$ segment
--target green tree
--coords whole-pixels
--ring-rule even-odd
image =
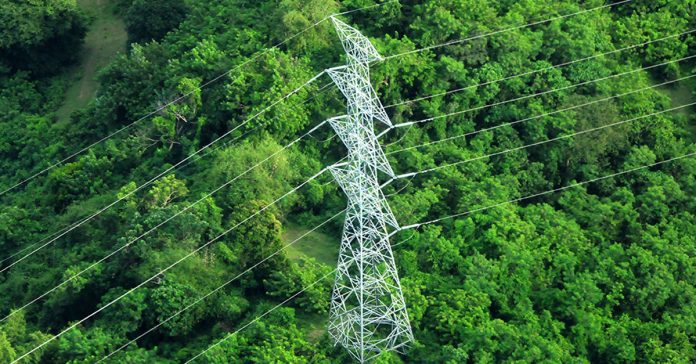
[[[197,299],[199,295],[194,288],[188,285],[168,282],[165,280],[156,288],[151,291],[150,304],[151,309],[149,314],[153,316],[150,322],[154,324],[162,322],[170,317],[182,308],[187,306]],[[170,336],[183,336],[189,334],[194,330],[195,326],[205,315],[205,305],[197,305],[165,323],[160,330]]]
[[[271,212],[266,211],[234,229],[226,239],[240,250],[239,259],[240,267],[249,267],[275,253],[282,248],[281,231],[281,223]],[[273,272],[287,270],[289,264],[287,258],[282,254],[276,254],[243,278],[245,284],[253,287],[260,284]],[[237,210],[230,215],[230,225],[235,226],[248,218],[266,205],[258,200],[250,200],[245,206],[239,206]]]
[[[283,271],[279,270],[271,273],[270,277],[264,280],[264,285],[271,296],[286,298],[290,297],[303,290],[303,294],[293,300],[296,305],[306,311],[324,314],[328,312],[329,306],[329,300],[331,296],[331,287],[330,280],[323,280],[318,284],[313,284],[318,280],[330,273],[332,269],[324,265],[311,258],[302,257],[300,262],[291,264],[289,270]]]
[[[125,16],[125,20],[129,36],[130,42],[134,42],[142,43],[153,40],[159,40],[175,28],[186,18],[189,8],[184,0],[134,0],[126,12]]]
[[[5,332],[0,332],[0,361],[7,363],[12,362],[16,358],[16,354],[10,343],[7,339]]]
[[[78,59],[81,49],[82,42],[86,32],[86,18],[79,10],[75,0],[41,0],[31,1],[9,0],[0,3],[0,63],[4,63],[13,69],[22,69],[29,70],[38,75],[52,74]]]

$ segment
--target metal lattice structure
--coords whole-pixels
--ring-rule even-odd
[[[390,127],[391,123],[370,82],[369,63],[382,59],[370,41],[359,32],[336,18],[332,19],[348,57],[348,65],[326,70],[347,100],[349,114],[328,120],[348,150],[347,161],[330,167],[332,174],[348,198],[348,202],[331,304],[328,331],[337,344],[342,345],[361,363],[371,360],[384,351],[398,350],[414,339],[412,333],[394,259],[389,241],[389,228],[398,229],[398,224],[380,188],[379,176],[380,172],[394,178],[394,173],[376,137],[373,124],[376,120]]]

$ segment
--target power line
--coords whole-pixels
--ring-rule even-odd
[[[669,61],[654,65],[639,68],[624,72],[587,81],[540,92],[512,99],[497,102],[480,106],[424,119],[396,124],[391,127],[393,128],[398,128],[412,125],[463,114],[468,112],[477,111],[503,105],[510,103],[524,100],[579,87],[606,80],[619,77],[655,68],[696,58],[695,54],[675,60]],[[391,129],[386,129],[380,136],[389,131]]]
[[[0,262],[0,266],[5,262],[19,255],[37,245],[37,243],[34,243],[30,245],[26,247],[25,247],[18,251],[8,256],[2,260]],[[43,239],[45,240],[51,237],[47,237]]]
[[[667,36],[637,44],[614,50],[597,54],[590,56],[537,69],[514,75],[498,79],[443,92],[400,102],[385,106],[385,108],[390,108],[413,103],[451,94],[463,91],[491,85],[497,83],[535,74],[542,72],[560,68],[605,56],[618,53],[644,46],[674,38],[676,38],[696,32],[696,28],[682,33]]]
[[[26,353],[25,356],[27,355]],[[36,350],[35,348],[34,350]],[[185,258],[184,257],[184,259],[185,259]],[[136,288],[137,288],[137,287],[136,286]],[[61,332],[61,334],[62,334],[62,333]],[[20,359],[21,359],[21,358],[20,357]]]
[[[389,148],[391,146],[399,143],[404,140],[415,124],[410,124],[412,125],[409,125],[403,135],[396,140],[385,145],[385,149]],[[385,154],[388,155],[388,153]]]
[[[402,227],[399,231],[410,229],[416,229],[422,226],[437,223],[446,220],[476,213],[506,205],[554,193],[561,192],[565,190],[578,187],[603,180],[623,175],[678,160],[695,156],[696,152],[689,154],[630,169],[567,186],[550,190],[488,206],[432,220],[422,223]],[[279,304],[261,314],[246,324],[223,338],[188,360],[186,364],[191,363],[209,351],[218,346],[227,340],[287,303],[336,272],[335,268],[334,270],[308,285]],[[411,236],[392,246],[394,247],[403,244],[412,239],[416,234],[412,234]]]
[[[221,340],[214,344],[209,347],[192,358],[185,362],[185,364],[189,364],[205,353],[227,340],[241,331],[255,323],[261,319],[275,310],[281,307],[302,293],[319,283],[333,274],[336,273],[337,269],[334,269],[317,280],[313,282],[299,291],[275,306],[269,310],[258,316],[241,327]]]
[[[1,270],[1,274],[31,256],[70,232],[95,218],[102,213],[127,198],[153,183],[160,178],[174,170],[185,167],[203,157],[200,156],[193,161],[192,158],[229,135],[267,111],[284,100],[297,93],[303,88],[321,76],[323,71],[306,83],[297,89],[286,95],[258,113],[195,152],[141,185],[94,213],[64,229],[56,234],[48,242],[43,243],[47,238],[42,239],[41,241],[21,250],[0,262],[0,264],[20,254],[34,246],[39,245],[39,247],[28,254],[20,258]],[[591,57],[587,57],[576,61],[567,62],[566,64],[557,65],[549,68],[559,67],[589,59],[602,55],[618,52],[670,38],[688,34],[696,30],[686,32],[647,42]],[[275,46],[266,50],[258,55],[258,56],[280,46],[305,32],[331,17],[327,17]],[[468,87],[475,87],[523,76],[543,70],[537,70],[478,85]],[[392,3],[397,1],[389,1],[387,2],[345,12],[339,14],[346,14]],[[470,109],[464,111],[418,121],[419,122],[424,122],[433,120],[437,118],[452,116],[461,113],[477,110],[478,109]],[[427,96],[419,99],[405,101],[391,106],[395,106],[417,101],[438,96],[439,94]],[[252,132],[257,128],[254,128],[226,143],[223,146],[240,139]],[[525,96],[521,98],[507,101],[499,104],[517,101],[534,96]],[[467,88],[449,91],[444,94],[458,92]],[[403,126],[410,125],[405,123],[393,126],[398,128]],[[254,59],[250,59],[244,64],[238,66],[237,68],[244,66]],[[481,108],[496,106],[500,104],[485,105]],[[183,98],[190,95],[193,91],[181,97]],[[215,81],[212,81],[200,87],[203,87]],[[206,155],[210,154],[211,150],[207,150]],[[397,57],[401,55],[395,55],[387,58]],[[550,92],[555,92],[561,90],[551,90]],[[218,76],[218,79],[225,75],[225,74]],[[593,82],[599,81],[604,79],[590,81]],[[543,93],[534,95],[537,96],[545,94]],[[162,106],[165,108],[172,104]],[[583,84],[573,86],[574,88]],[[575,15],[571,14],[564,17]],[[658,67],[659,65],[651,67]]]
[[[0,192],[0,197],[8,192],[28,182],[96,146],[113,137],[131,128],[142,121],[175,104],[208,86],[218,81],[245,66],[255,61],[272,50],[280,47],[302,35],[328,20],[332,16],[327,16],[308,26],[282,41],[257,53],[247,60],[238,65],[215,77],[192,90],[162,105],[131,123],[123,127],[92,143],[87,146],[72,153],[68,156],[50,165],[26,178],[6,189]],[[335,15],[345,15],[360,11],[367,10],[398,1],[393,0],[382,3],[342,12]]]
[[[301,188],[311,181],[315,179],[330,168],[325,168],[280,197],[244,219],[217,236],[176,261],[131,289],[105,304],[90,314],[71,325],[21,356],[11,363],[17,362],[78,326],[119,301],[130,294],[173,268],[185,260],[196,254],[248,221],[257,216],[276,204],[280,201]],[[93,264],[88,269],[90,269],[122,249],[123,247],[113,253]],[[4,320],[20,310],[15,310],[3,320]],[[278,153],[287,148],[284,148],[274,154]],[[271,159],[270,155],[266,160]],[[55,290],[58,286],[50,290]],[[68,280],[77,276],[76,275]]]
[[[187,210],[187,209],[181,211],[177,214],[166,220],[162,223],[154,228],[150,230],[143,235],[130,242],[109,255],[102,260],[101,260],[82,271],[76,275],[73,276],[67,280],[62,282],[59,286],[57,286],[38,297],[27,304],[19,310],[23,309],[49,294],[56,289],[67,283],[93,267],[116,253],[121,250],[138,240],[144,236],[150,233],[164,224]],[[16,264],[20,262],[36,252],[54,241],[58,238],[64,235],[73,230],[78,226],[82,224],[87,221],[84,221],[80,223],[75,225],[65,231],[52,239],[47,243],[36,249],[27,255],[20,259],[14,262],[10,265],[2,270],[0,273],[5,271],[9,269]],[[304,85],[287,95],[282,99],[277,101],[265,109],[253,116],[252,119],[256,117],[284,99],[299,91]],[[220,189],[226,187],[229,183],[227,183],[206,196],[207,197],[218,191]],[[224,135],[209,144],[201,150],[206,148],[222,138],[227,135]],[[314,78],[306,83],[305,85],[309,83],[318,78],[322,74],[319,74]],[[4,321],[17,311],[14,312],[2,319],[0,322]],[[101,212],[92,215],[89,219],[93,218]],[[311,131],[308,134],[317,129],[321,124],[316,127]],[[291,145],[297,141],[302,138],[302,137],[290,144]],[[180,162],[181,164],[187,160],[185,159]],[[197,201],[194,205],[203,200]],[[645,68],[655,67],[657,66],[651,66]],[[249,118],[245,123],[251,120]],[[233,128],[228,134],[234,130]],[[609,77],[614,77],[618,75],[616,75]],[[629,72],[635,72],[634,70]],[[431,118],[425,120],[431,120]],[[196,154],[192,154],[190,157]],[[437,166],[436,169],[440,169]],[[102,213],[103,211],[106,209],[102,209]],[[248,171],[243,173],[246,174]],[[689,56],[685,58],[690,58]],[[189,208],[193,206],[192,204]],[[138,188],[142,188],[144,186]],[[230,183],[234,180],[233,179]],[[695,56],[690,56],[693,57]],[[243,125],[245,124],[240,124]],[[530,146],[525,146],[528,147]]]
[[[74,223],[68,227],[63,229],[56,234],[43,239],[37,243],[31,244],[1,261],[0,264],[17,256],[35,246],[40,246],[0,270],[1,274],[10,269],[17,264],[21,262],[72,231],[95,218],[102,213],[127,198],[153,183],[163,176],[174,170],[185,167],[201,158],[194,160],[190,160],[195,156],[234,132],[281,102],[300,91],[301,89],[320,77],[324,73],[323,71],[299,88],[286,95],[250,118],[233,128],[203,147],[146,182],[94,213]],[[332,17],[328,16],[299,32],[282,42],[270,48],[265,50],[242,64],[220,75],[198,88],[199,90],[251,62],[272,49],[279,47],[313,28]],[[338,15],[344,15],[381,6],[386,4],[398,2],[398,0],[394,0],[336,14]],[[127,128],[180,100],[192,94],[195,90],[165,105],[126,127]],[[116,134],[104,138],[83,150],[67,158],[67,160]],[[254,130],[254,128],[233,139],[232,142],[240,139]],[[1,193],[0,196],[6,192],[24,183],[22,182]],[[50,169],[66,161],[64,160],[48,168]],[[36,175],[29,178],[32,179],[42,173]],[[206,154],[210,154],[210,150]],[[322,89],[328,86],[325,85]]]
[[[201,152],[228,135],[234,132],[247,123],[281,102],[298,92],[304,87],[320,77],[325,72],[321,72],[316,76],[308,81],[301,87],[286,95],[233,129],[227,132],[213,141],[152,179],[103,208],[84,219],[75,223],[54,236],[47,242],[42,244],[38,247],[1,270],[0,273],[4,272],[56,241],[56,240],[98,216],[100,214],[124,199],[132,195],[150,184],[167,173],[179,167]],[[59,287],[100,263],[102,259],[62,283],[33,300],[21,308],[20,310],[35,302]],[[132,241],[103,258],[106,259],[136,241]],[[146,235],[184,211],[181,211],[159,225],[145,233]],[[17,311],[14,312],[2,319],[0,322],[4,321]],[[226,186],[225,184],[207,196]],[[365,7],[372,8],[381,4]],[[286,42],[293,38],[291,36]],[[29,249],[23,249],[20,253],[24,251]],[[36,245],[32,244],[29,248]],[[13,257],[18,255],[14,253]],[[200,200],[193,205],[202,201]],[[298,33],[297,36],[302,33]]]
[[[612,100],[618,98],[648,90],[696,77],[696,73],[688,76],[682,77],[675,80],[668,81],[658,84],[649,86],[623,93],[600,99],[594,100],[584,103],[564,108],[550,112],[494,126],[477,130],[463,134],[449,137],[442,139],[433,141],[388,152],[385,154],[389,155],[420,148],[436,144],[470,136],[483,132],[489,131],[508,126],[516,125],[517,124],[550,116],[560,113],[569,111],[595,104]]]
[[[190,363],[213,348],[267,315],[274,310],[280,307],[311,287],[335,272],[334,270],[311,284],[258,317],[248,323],[237,330],[195,356],[186,363]],[[599,178],[569,186],[518,199],[505,202],[510,203],[555,192],[589,183],[627,173],[683,158],[696,154],[696,152],[688,155],[656,163],[646,166],[640,167]],[[457,214],[415,225],[410,225],[399,230],[403,230],[413,228],[427,224],[435,223],[446,219],[463,215]],[[607,127],[630,121],[630,120],[612,124],[599,128],[584,131],[576,134],[584,133],[601,129]],[[686,105],[661,112],[653,114],[648,116],[656,115],[664,112],[671,111],[684,107],[696,104],[696,103]],[[501,203],[488,208],[499,206],[505,203]],[[418,173],[425,173],[426,171]],[[481,209],[474,211],[480,211]],[[413,237],[412,235],[409,239]]]
[[[314,28],[329,19],[329,15],[277,44],[258,53],[241,64],[232,68],[208,81],[195,89],[178,97],[122,128],[71,154],[67,157],[51,165],[8,188],[0,192],[1,196],[60,165],[81,154],[99,144],[127,130],[142,121],[178,102],[227,76],[237,70],[256,60],[273,49],[278,48]],[[577,12],[516,27],[503,29],[498,31],[455,41],[448,42],[399,54],[392,55],[384,58],[386,60],[395,58],[414,53],[436,48],[447,46],[514,30],[549,22],[616,5],[632,1],[632,0],[623,1]],[[344,15],[385,5],[391,3],[399,2],[395,0],[343,12],[335,15]]]
[[[400,194],[403,191],[409,186],[411,185],[416,175],[412,175],[404,178],[408,178],[408,179],[407,183],[396,191],[387,195],[384,196],[387,198],[396,195]],[[390,180],[389,183],[384,184],[381,186],[384,186],[390,183],[394,180]]]
[[[182,169],[195,162],[212,154],[215,150],[219,150],[225,148],[229,145],[239,140],[244,138],[255,131],[256,131],[262,127],[262,125],[257,125],[257,126],[244,132],[244,133],[222,144],[208,150],[207,150],[205,154],[197,156],[196,160],[190,160],[178,168]],[[327,87],[334,83],[329,82],[318,89],[310,98],[306,99],[299,103],[295,103],[294,106],[302,105],[307,103],[315,99],[320,95],[324,93]],[[278,116],[274,116],[271,120],[278,120]],[[308,136],[312,136],[311,134]]]
[[[178,163],[178,164],[172,167],[171,171],[162,173],[168,173],[177,170],[181,170],[193,163],[212,154],[213,151],[226,147],[230,144],[244,138],[264,126],[258,125],[222,144],[206,150],[203,155],[196,155],[196,158],[190,159],[183,164]],[[76,224],[82,222],[79,220],[72,224],[40,240],[39,242],[30,244],[29,246],[25,247],[0,261],[0,265],[5,262],[21,254],[35,246],[39,245],[50,239],[59,235],[72,227]],[[325,91],[326,87],[330,86],[333,83],[328,83],[323,86],[311,97],[302,101],[301,103],[294,103],[295,106],[305,104],[313,100]],[[216,143],[223,138],[229,136],[229,133],[224,135],[213,143]],[[140,187],[144,187],[154,181],[151,181]],[[277,120],[277,115],[271,120]],[[243,123],[246,124],[252,120],[248,120]],[[236,130],[232,130],[233,133]]]
[[[310,287],[318,282],[319,281],[317,281],[301,291],[297,293],[281,303],[265,313],[259,317],[258,317],[237,331],[236,331],[230,335],[232,335],[236,334],[236,333],[252,324],[272,311],[283,305],[285,303],[292,299]],[[187,363],[192,361],[209,350],[213,347],[219,344],[220,343],[217,343],[203,352],[197,355],[193,358],[187,362]],[[330,273],[320,279],[320,280],[325,278],[329,276],[329,275],[334,272],[330,272]],[[221,342],[227,339],[229,336],[228,337],[222,340]]]
[[[323,122],[318,125],[298,138],[278,150],[246,170],[202,197],[193,203],[169,217],[152,228],[113,251],[69,278],[63,281],[58,285],[45,292],[20,308],[12,312],[0,320],[0,322],[3,322],[13,315],[29,306],[83,274],[136,242],[185,212],[189,210],[198,204],[222,189],[228,186],[237,180],[250,172],[259,166],[297,143],[306,136],[322,126],[326,122]]]
[[[249,322],[233,332],[225,336],[225,337],[185,362],[187,364],[192,362],[207,352],[240,332],[255,323],[275,310],[281,307],[293,299],[330,276],[336,273],[338,269],[335,269],[303,288],[299,291],[275,306]],[[410,237],[396,244],[391,245],[394,247],[398,246],[408,241],[416,235],[412,234]]]
[[[518,26],[497,30],[492,32],[452,41],[426,47],[389,56],[384,58],[385,61],[394,58],[425,51],[447,46],[458,44],[490,36],[504,33],[550,22],[574,16],[623,4],[631,2],[633,0],[625,0],[605,5],[568,14],[533,22]]]
[[[75,223],[29,253],[0,270],[1,274],[26,259],[82,225],[92,220],[105,211],[127,198],[153,183],[157,180],[162,177],[219,141],[229,135],[256,118],[300,91],[325,73],[321,72],[299,87],[275,101],[270,105],[258,112],[251,117],[198,150],[175,164],[143,184],[123,195],[113,202],[100,209],[96,212],[81,220]]]
[[[566,186],[523,197],[510,200],[496,204],[476,209],[439,218],[421,223],[405,226],[400,229],[405,230],[421,227],[422,226],[437,223],[446,220],[468,215],[509,204],[531,199],[577,187],[626,174],[678,160],[695,156],[696,152],[693,152],[688,154],[649,164],[615,173]]]
[[[204,199],[200,199],[192,205],[176,214],[155,227],[144,234],[113,252],[101,260],[93,264],[84,270],[68,279],[62,282],[62,283],[33,300],[21,308],[19,309],[21,310],[25,308],[39,300],[70,281],[84,273],[103,261],[109,258],[126,247],[155,230],[180,214],[186,211]],[[512,149],[504,152],[506,153],[512,151],[530,147],[542,143],[546,143],[554,140],[547,141],[533,144],[522,147]],[[228,185],[237,179],[233,179],[206,196],[206,198]],[[13,263],[9,266],[5,268],[0,272],[4,272],[27,257],[28,255],[21,259]],[[486,158],[494,155],[503,154],[500,152],[494,154],[481,157],[474,159],[474,160],[479,159]],[[5,317],[0,322],[4,321],[15,313],[20,310],[17,310]],[[33,252],[29,254],[30,255],[51,243],[50,242],[45,244],[41,247]],[[323,124],[320,124],[305,135],[308,135]],[[428,171],[436,170],[445,167],[440,165],[440,167],[436,167]],[[291,145],[303,138],[303,136],[289,144]],[[236,177],[237,178],[246,173],[255,167],[251,168],[242,174]],[[262,163],[271,158],[274,154],[269,157],[260,163]],[[67,234],[67,231],[61,234],[61,236]],[[266,110],[274,105],[272,105],[263,110]],[[456,164],[460,164],[464,162],[457,162]],[[255,115],[260,115],[262,111]],[[73,230],[76,226],[72,228],[68,230]],[[51,242],[55,240],[57,238],[53,238]],[[471,160],[465,161],[466,162],[470,162]],[[568,135],[563,137],[569,137]],[[216,140],[218,140],[223,137],[221,137]],[[553,140],[561,139],[557,138]],[[426,173],[424,172],[418,172],[421,173]],[[576,134],[570,136],[578,135]]]
[[[101,359],[96,363],[101,363],[130,345],[168,322],[212,295],[218,292],[238,279],[243,275],[248,273],[257,267],[286,249],[322,227],[345,212],[346,210],[344,209],[306,232],[291,242],[277,250],[270,255],[241,272],[231,279],[197,299],[188,305],[154,326],[118,348]]]
[[[696,101],[691,103],[671,108],[665,110],[641,116],[592,128],[542,141],[537,142],[497,152],[452,163],[438,166],[416,172],[409,173],[395,177],[396,179],[410,177],[416,175],[428,173],[442,169],[451,167],[504,154],[525,149],[544,144],[570,138],[588,133],[597,131],[611,127],[620,125],[631,122],[674,111],[696,105]]]
[[[14,361],[16,362],[20,360],[45,345],[49,342],[57,338],[65,333],[108,307],[143,285],[170,269],[215,241],[223,235],[257,215],[289,194],[294,192],[308,182],[323,173],[325,170],[322,171],[295,189],[289,192],[251,216],[244,220],[228,231],[202,246],[193,252],[171,265],[167,268],[151,278],[137,286],[115,300],[109,303],[77,323],[40,345],[16,360]]]
[[[16,264],[22,261],[71,231],[96,217],[122,200],[137,192],[173,170],[183,168],[205,156],[211,153],[209,149],[204,156],[199,156],[194,160],[189,159],[225,137],[234,132],[251,120],[249,120],[239,125],[178,163],[129,193],[125,196],[108,205],[82,220],[77,222],[54,235],[47,243],[41,244],[49,238],[44,238],[40,242],[32,244],[26,248],[24,248],[1,261],[0,264],[15,257],[37,245],[40,245],[40,247],[1,270],[0,273],[4,272]],[[423,100],[452,93],[457,92],[471,88],[483,86],[498,82],[539,72],[553,68],[560,67],[605,55],[622,51],[649,44],[667,39],[692,33],[694,29],[677,35],[673,35],[593,56],[549,67],[544,69],[536,70],[497,80],[470,86],[462,88],[399,103],[387,106],[387,108]],[[326,17],[321,20],[272,47],[263,51],[252,58],[234,68],[227,71],[201,86],[199,90],[251,62],[272,49],[279,47],[330,18]],[[196,91],[192,91],[166,104],[123,129],[116,132],[119,133],[134,124],[152,115],[190,95]],[[366,10],[399,1],[388,1],[386,2],[344,12],[336,15],[344,15],[359,11]],[[232,141],[224,143],[223,146],[240,139],[252,132],[256,127],[233,139]],[[81,151],[67,158],[69,159],[116,134],[112,134]],[[577,13],[566,15],[560,18],[573,16],[583,12],[595,10],[600,8],[595,8]],[[482,37],[498,34],[498,32],[477,36]],[[386,58],[393,58],[402,56],[398,54]],[[1,195],[16,187],[17,185],[5,191],[0,194]],[[509,28],[504,31],[514,30],[518,28]],[[436,47],[446,46],[450,44],[441,44]],[[32,179],[44,172],[42,172],[28,179]],[[531,23],[524,26],[530,26],[537,23]],[[463,42],[472,39],[466,39],[458,42]],[[616,3],[606,6],[612,6],[620,3]],[[62,164],[65,160],[64,160],[55,165]],[[259,115],[255,115],[252,119],[256,118]],[[555,19],[542,21],[547,22]],[[431,119],[418,122],[430,121]],[[20,181],[20,185],[24,183]],[[462,111],[467,112],[472,110]]]
[[[67,161],[102,142],[118,134],[154,114],[189,96],[193,93],[217,81],[258,58],[272,49],[277,48],[329,19],[331,16],[328,16],[272,47],[263,51],[245,62],[212,79],[194,90],[168,103],[161,106],[157,109],[123,128],[111,134],[56,163],[0,193],[0,196],[57,166]],[[120,199],[97,212],[94,216],[89,216],[85,220],[76,222],[54,234],[49,236],[18,251],[0,261],[0,265],[5,262],[44,242],[49,239],[52,239],[46,244],[41,246],[37,251],[73,230],[93,218],[122,200]],[[211,154],[209,149],[204,156],[199,156],[194,160],[185,159],[181,161],[174,166],[138,188],[142,189],[170,171],[183,168],[196,161],[210,154]],[[399,2],[397,0],[393,0],[382,3],[351,10],[335,14],[338,15],[345,15],[382,6],[391,3]],[[196,155],[221,139],[234,132],[249,121],[247,121],[231,130],[196,152],[191,156]],[[229,141],[223,144],[223,147],[244,137],[258,128],[256,127]],[[0,274],[36,252],[34,251],[27,256],[21,258],[2,270],[1,269]],[[332,83],[328,83],[317,91],[321,94],[325,88]],[[313,99],[317,96],[316,94],[305,102]],[[133,194],[138,191],[132,191]]]

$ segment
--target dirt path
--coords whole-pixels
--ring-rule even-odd
[[[85,106],[94,98],[98,85],[96,78],[98,72],[112,60],[118,53],[126,50],[127,35],[123,21],[114,14],[114,0],[77,0],[78,4],[92,20],[85,38],[84,49],[81,64],[68,73],[71,84],[66,92],[65,101],[57,113],[59,121],[64,122],[68,120],[71,113]]]

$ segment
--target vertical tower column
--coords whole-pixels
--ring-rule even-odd
[[[380,188],[379,174],[383,173],[393,178],[394,173],[374,133],[373,125],[374,119],[391,127],[390,121],[370,82],[368,63],[382,59],[369,40],[353,28],[333,17],[332,19],[349,59],[348,65],[327,70],[328,74],[347,99],[349,114],[329,120],[331,125],[348,149],[347,162],[331,167],[332,174],[348,198],[348,202],[329,317],[329,332],[337,344],[343,345],[359,362],[366,362],[384,351],[397,350],[413,340],[411,329],[394,259],[389,241],[389,227],[399,228]]]

